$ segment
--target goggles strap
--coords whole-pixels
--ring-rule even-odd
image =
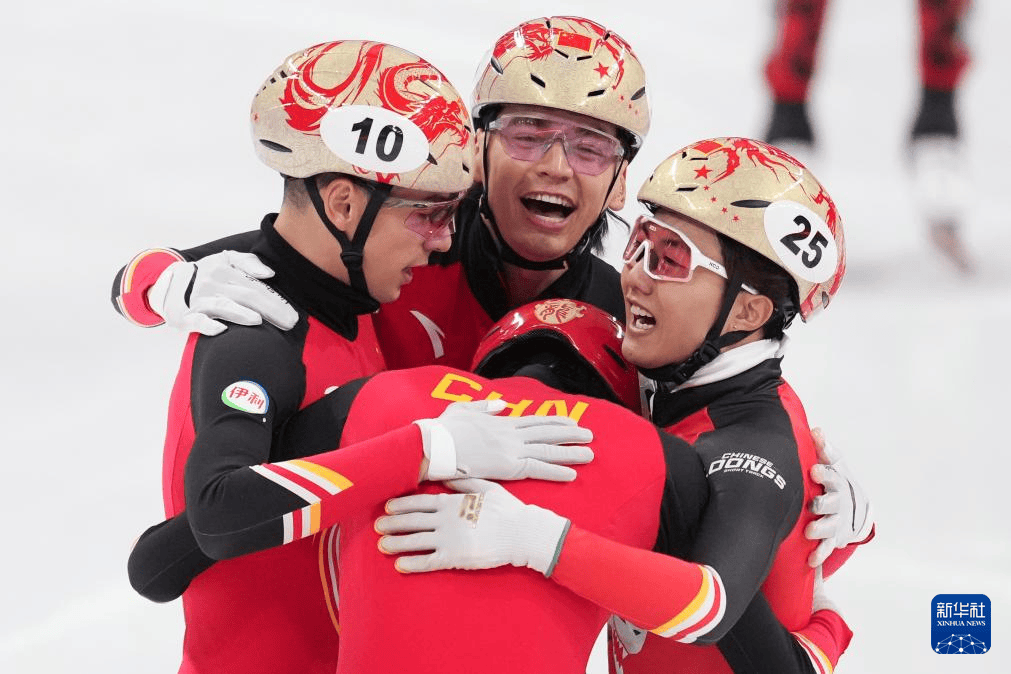
[[[702,367],[711,362],[721,353],[721,349],[736,343],[752,333],[748,331],[735,331],[720,335],[738,294],[742,292],[743,278],[736,268],[730,275],[719,313],[701,345],[684,361],[655,368],[640,368],[640,372],[657,382],[657,391],[670,392],[687,381]]]
[[[303,180],[318,216],[331,234],[341,246],[342,251],[340,257],[349,274],[350,286],[371,298],[363,270],[364,246],[379,211],[392,189],[392,185],[386,184],[369,185],[366,189],[369,193],[369,200],[363,213],[359,220],[353,240],[335,226],[326,215],[325,207],[317,185],[315,176],[311,176]]]

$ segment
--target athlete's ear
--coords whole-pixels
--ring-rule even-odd
[[[723,332],[742,331],[751,332],[759,329],[769,320],[774,310],[774,304],[771,299],[763,295],[755,295],[742,290],[738,294],[727,320]]]
[[[621,169],[609,196],[606,207],[614,211],[619,211],[624,207],[627,193],[626,182],[626,177],[628,164],[623,161]]]
[[[367,200],[364,190],[360,189],[348,178],[342,176],[334,179],[320,189],[327,216],[337,229],[345,233],[348,237],[352,238],[359,219],[364,210]]]
[[[474,167],[474,182],[482,184],[484,183],[483,149],[484,145],[485,133],[483,129],[477,131],[475,138],[477,142],[473,145],[474,159],[472,163]]]

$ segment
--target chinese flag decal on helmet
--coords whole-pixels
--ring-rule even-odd
[[[631,135],[633,148],[639,148],[649,128],[650,119],[644,69],[628,43],[616,33],[588,19],[570,16],[561,16],[528,20],[500,37],[480,68],[473,95],[473,115],[478,116],[484,106],[499,104],[526,104],[569,111],[613,124]]]

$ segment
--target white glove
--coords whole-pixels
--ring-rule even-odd
[[[175,262],[165,269],[147,293],[148,305],[170,325],[185,332],[197,332],[209,336],[221,334],[228,326],[214,318],[241,325],[260,325],[264,318],[281,329],[288,330],[297,323],[298,313],[281,296],[257,279],[272,277],[275,273],[253,254],[223,251],[194,262]],[[192,280],[192,285],[187,302],[187,292]]]
[[[869,500],[860,486],[851,475],[840,455],[826,440],[821,430],[816,428],[811,431],[815,440],[820,463],[811,467],[811,479],[825,487],[825,494],[815,497],[811,505],[811,511],[821,517],[809,523],[805,530],[805,535],[808,539],[821,541],[815,550],[810,554],[808,562],[811,567],[819,567],[827,559],[834,549],[865,540],[870,534],[874,523]]]
[[[387,554],[432,551],[422,555],[400,556],[395,564],[398,571],[408,573],[450,569],[488,569],[510,564],[519,567],[528,567],[549,576],[569,527],[568,520],[546,509],[523,503],[497,483],[476,479],[464,479],[447,483],[451,488],[471,493],[451,494],[418,494],[392,499],[385,504],[388,516],[377,518],[375,530],[383,535],[379,541],[379,550]]]
[[[423,419],[413,422],[421,428],[425,455],[429,461],[426,479],[433,480],[467,477],[507,480],[532,478],[556,481],[570,481],[576,478],[576,471],[562,464],[583,464],[592,461],[594,452],[587,446],[567,446],[562,443],[585,443],[592,440],[592,432],[565,416],[530,416],[510,417],[494,416],[507,407],[501,399],[452,403],[437,419]]]

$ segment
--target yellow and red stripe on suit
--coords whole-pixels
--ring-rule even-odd
[[[690,644],[719,623],[725,612],[725,594],[719,574],[710,567],[689,562],[673,557],[628,547],[573,526],[566,537],[558,562],[550,577],[558,583],[629,621],[661,636]]]
[[[298,510],[282,514],[284,544],[315,533],[320,529],[321,501],[327,496],[334,496],[351,487],[352,482],[342,475],[324,466],[301,459],[249,467],[253,471],[305,500],[309,504]]]
[[[827,609],[817,611],[812,615],[811,620],[804,628],[793,633],[795,637],[807,654],[810,659],[816,674],[832,674],[834,667],[849,644],[853,633],[839,614]]]

